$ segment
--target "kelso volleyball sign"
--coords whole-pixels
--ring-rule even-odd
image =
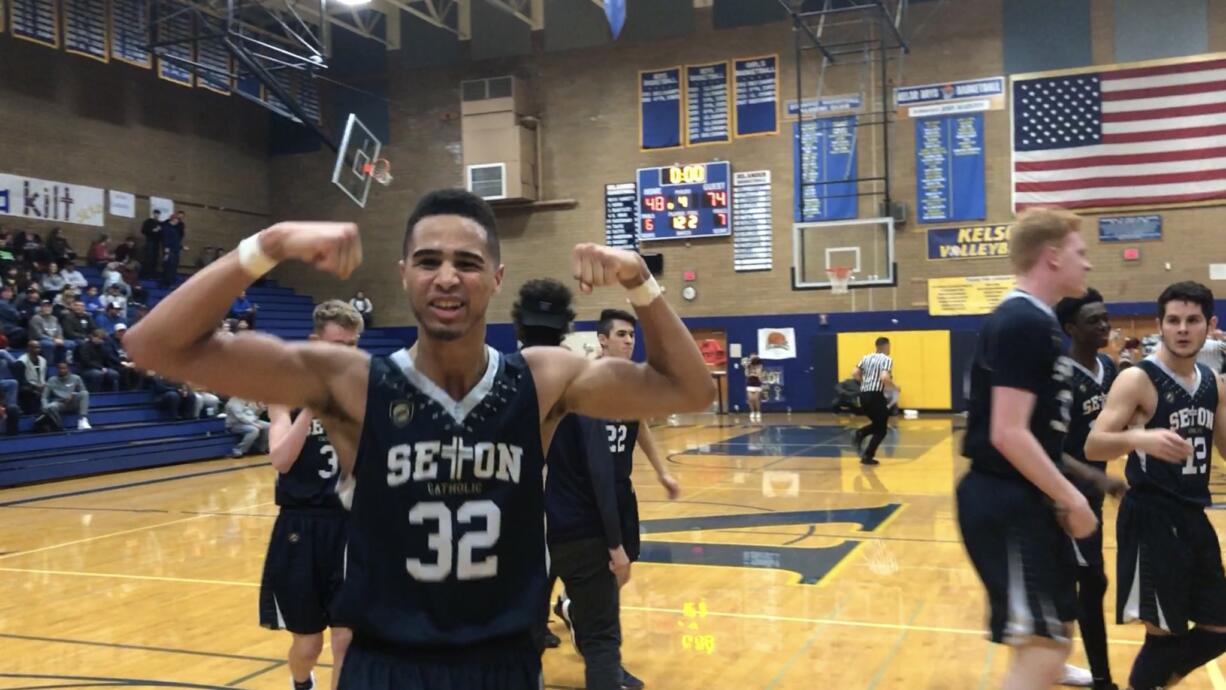
[[[1009,255],[1009,226],[1005,224],[967,226],[954,228],[933,228],[927,230],[928,260],[983,258],[1003,258]]]

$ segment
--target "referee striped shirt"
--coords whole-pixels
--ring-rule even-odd
[[[863,357],[858,366],[861,372],[861,392],[882,392],[884,388],[881,378],[882,372],[892,372],[892,359],[884,353],[874,352]]]

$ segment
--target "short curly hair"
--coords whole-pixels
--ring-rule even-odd
[[[517,339],[526,347],[537,346],[557,346],[561,344],[576,315],[572,308],[573,292],[559,281],[549,278],[538,278],[527,281],[520,289],[511,313]],[[547,304],[548,314],[559,326],[541,324],[533,315],[540,316],[545,314],[539,307]]]

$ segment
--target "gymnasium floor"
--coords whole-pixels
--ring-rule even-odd
[[[654,429],[685,491],[679,502],[667,503],[644,458],[635,470],[645,528],[645,563],[637,565],[623,598],[624,657],[628,667],[656,690],[867,688],[997,688],[1008,655],[982,639],[983,595],[959,543],[951,491],[964,466],[951,418],[896,421],[875,469],[862,469],[849,446],[845,417],[768,416],[765,428],[748,427],[732,416],[722,428],[709,415]],[[275,513],[272,468],[251,458],[217,461],[3,491],[0,498],[0,688],[77,688],[111,686],[286,689],[286,634],[266,631],[256,625],[256,600],[264,550]],[[581,688],[583,666],[566,642],[545,655],[547,688]],[[1117,679],[1126,678],[1142,630],[1110,626],[1112,660]],[[1195,672],[1180,688],[1226,688],[1221,671],[1216,666]],[[1108,505],[1108,573],[1114,562],[1114,505]],[[1220,462],[1215,468],[1217,491],[1226,495]]]

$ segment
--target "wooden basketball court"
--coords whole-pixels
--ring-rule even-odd
[[[899,420],[883,447],[879,468],[862,469],[849,445],[846,417],[802,415],[769,418],[766,427],[720,426],[709,415],[655,428],[685,491],[680,501],[668,503],[644,459],[635,470],[644,523],[644,556],[623,596],[624,663],[652,688],[669,690],[859,688],[996,688],[1007,661],[1006,650],[983,641],[983,593],[960,544],[951,492],[964,467],[953,419]],[[274,517],[272,468],[258,459],[215,461],[0,491],[0,688],[150,687],[284,689],[288,682],[284,659],[289,637],[257,626],[257,593],[265,548]],[[567,641],[544,656],[547,688],[582,688],[582,664]],[[1108,626],[1116,678],[1125,678],[1143,633],[1139,627]],[[1219,666],[1211,663],[1180,686],[1195,690],[1226,687]],[[1106,538],[1109,574],[1114,565],[1114,505],[1109,505]],[[1079,647],[1071,661],[1085,664]]]

